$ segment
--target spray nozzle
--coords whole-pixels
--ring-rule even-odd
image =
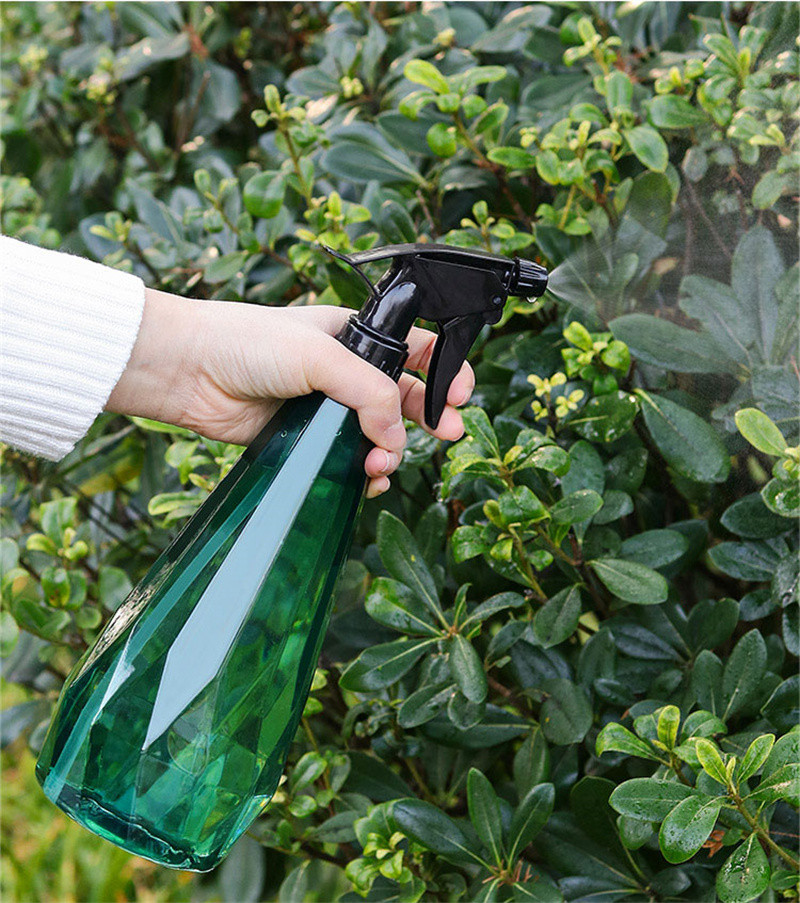
[[[508,296],[530,298],[542,295],[547,285],[547,271],[532,261],[440,244],[410,243],[382,247],[346,255],[322,245],[328,253],[350,265],[370,287],[370,296],[360,311],[353,315],[337,336],[347,347],[398,380],[409,353],[406,338],[416,319],[420,318],[436,323],[439,333],[429,367],[425,401],[425,420],[432,429],[436,427],[444,409],[448,390],[482,328],[500,321]],[[361,264],[391,258],[391,265],[374,285],[361,269]]]

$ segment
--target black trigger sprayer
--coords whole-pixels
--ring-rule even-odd
[[[47,796],[79,823],[125,849],[167,866],[202,871],[213,869],[269,802],[275,791],[308,696],[329,616],[335,581],[347,555],[365,484],[364,461],[369,448],[354,411],[317,392],[285,402],[117,611],[66,680],[35,769]],[[409,353],[405,339],[418,317],[436,324],[439,331],[426,384],[425,421],[435,429],[445,406],[448,389],[484,324],[498,323],[508,296],[533,297],[544,293],[548,273],[534,262],[438,244],[398,244],[347,255],[325,249],[354,268],[370,287],[370,297],[336,336],[347,348],[398,380]],[[391,259],[390,266],[374,286],[360,268],[363,263]]]

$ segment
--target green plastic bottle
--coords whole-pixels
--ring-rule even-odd
[[[336,578],[346,558],[365,483],[364,460],[370,447],[352,410],[318,393],[286,402],[121,606],[66,681],[35,769],[46,795],[76,821],[120,847],[167,866],[204,872],[214,867],[268,804],[276,789],[306,701],[329,616]],[[417,316],[440,324],[426,391],[426,421],[435,427],[443,410],[448,388],[482,326],[498,320],[508,294],[541,295],[547,274],[534,263],[439,245],[409,243],[343,257],[371,287],[370,299],[337,336],[351,349],[397,379],[407,358],[406,336]],[[375,287],[358,268],[360,263],[390,257],[393,265]]]

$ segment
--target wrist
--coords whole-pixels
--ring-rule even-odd
[[[126,367],[106,402],[105,410],[128,415],[139,416],[179,425],[187,405],[195,357],[194,336],[196,331],[192,328],[193,310],[198,304],[175,295],[147,288],[145,292],[145,305],[136,340]]]

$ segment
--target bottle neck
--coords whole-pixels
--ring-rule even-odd
[[[405,342],[395,339],[391,336],[374,330],[360,321],[359,316],[354,314],[348,320],[335,337],[351,351],[370,363],[381,371],[389,375],[393,380],[398,381],[408,356],[408,346]]]

